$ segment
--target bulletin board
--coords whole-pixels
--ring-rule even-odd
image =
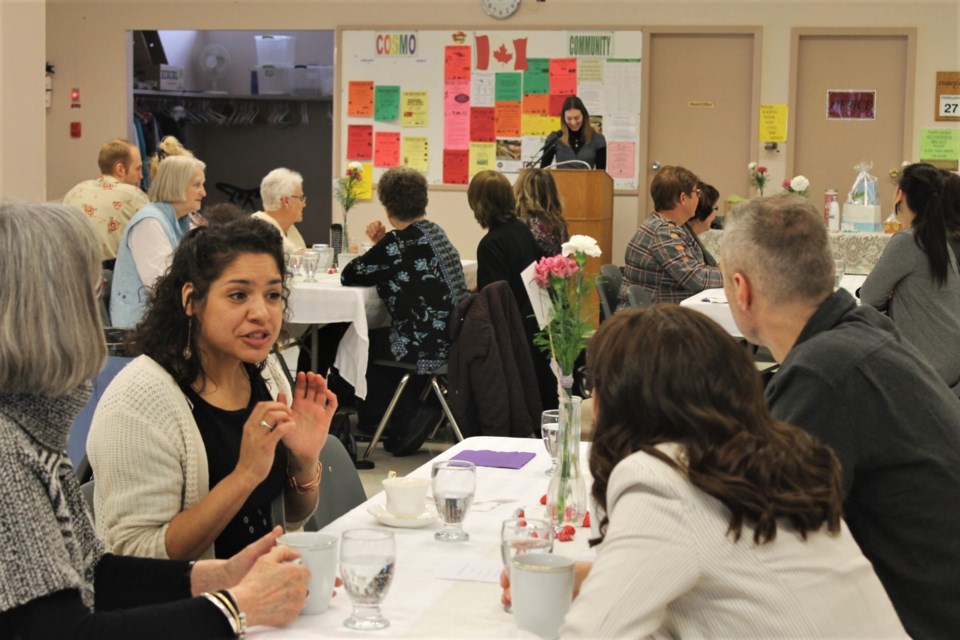
[[[578,95],[584,102],[595,130],[601,130],[607,140],[607,171],[614,179],[615,189],[629,191],[638,189],[642,31],[580,30],[519,31],[493,30],[390,30],[344,30],[339,32],[337,105],[339,142],[337,153],[341,170],[354,160],[372,169],[373,183],[391,166],[406,165],[423,172],[430,185],[465,185],[478,170],[495,169],[514,179],[524,164],[539,156],[547,136],[560,128],[559,108],[569,95]]]

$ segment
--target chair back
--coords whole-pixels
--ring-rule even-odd
[[[652,304],[652,294],[640,285],[632,285],[628,287],[627,294],[628,306],[633,309],[646,307]]]
[[[601,265],[600,274],[596,281],[596,285],[601,305],[601,322],[612,316],[616,310],[619,291],[623,277],[622,271],[619,266],[612,264]]]
[[[323,475],[319,490],[319,502],[316,510],[304,526],[305,531],[317,531],[365,501],[366,495],[359,475],[350,456],[340,441],[335,437],[328,437],[325,445],[320,454],[320,461],[323,467]]]
[[[109,311],[109,304],[111,293],[113,273],[113,269],[104,268],[102,271],[102,287],[99,302],[99,309],[104,328],[112,326]]]

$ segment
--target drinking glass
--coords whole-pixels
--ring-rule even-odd
[[[476,466],[471,462],[459,460],[448,460],[434,463],[432,469],[432,490],[437,510],[443,522],[443,528],[434,535],[436,540],[451,542],[468,541],[470,536],[461,527],[473,500],[476,486]]]
[[[344,620],[344,625],[349,628],[361,630],[373,630],[387,628],[390,623],[382,614],[380,606],[392,582],[395,564],[395,544],[393,532],[379,529],[351,529],[343,532],[340,548],[340,568],[345,588],[353,605],[351,616]]]
[[[298,253],[289,253],[287,256],[287,269],[291,278],[301,275],[301,264],[302,256]]]
[[[841,281],[845,273],[845,261],[842,259],[836,258],[838,259],[834,259],[835,269],[835,290],[839,290]]]
[[[545,475],[551,475],[555,472],[557,465],[557,445],[559,425],[559,410],[555,409],[542,411],[541,422],[541,430],[543,442],[546,450],[551,457],[552,464],[550,468],[545,471]]]
[[[505,569],[509,575],[512,560],[519,555],[527,553],[553,553],[554,528],[548,521],[536,519],[514,518],[503,521],[501,529],[501,551]],[[511,612],[511,605],[504,605],[504,611]]]
[[[302,256],[302,264],[304,273],[306,277],[304,282],[317,282],[315,275],[316,275],[319,263],[319,257],[316,253],[312,252],[304,252]]]

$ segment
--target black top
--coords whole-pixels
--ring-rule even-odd
[[[0,639],[15,638],[19,640],[127,640],[134,637],[140,640],[182,640],[232,638],[233,634],[225,615],[205,598],[190,598],[189,562],[114,556],[106,553],[97,565],[95,571],[95,614],[85,606],[77,590],[63,590],[39,599],[0,615]]]
[[[844,515],[853,536],[878,574],[905,628],[912,638],[955,638],[960,625],[960,518],[960,403],[936,372],[913,348],[903,342],[891,320],[869,306],[857,306],[852,297],[842,288],[824,301],[808,322],[766,390],[768,404],[775,417],[808,430],[834,449],[842,465],[845,496]]]
[[[531,318],[533,314],[533,308],[520,275],[529,265],[542,257],[541,250],[528,226],[515,217],[489,229],[478,245],[477,252],[478,269],[477,274],[477,285],[480,290],[495,281],[503,280],[507,282],[515,298],[528,333],[536,333],[536,320]]]
[[[595,169],[606,169],[606,144],[605,137],[599,132],[594,132],[589,143],[584,143],[581,130],[569,133],[570,144],[568,145],[558,138],[553,146],[545,151],[541,159],[540,168],[548,167],[555,158],[558,163],[573,160],[580,160],[585,162]],[[585,168],[577,163],[572,163],[568,165],[561,165],[560,168],[575,169]]]
[[[375,246],[349,263],[341,272],[341,282],[346,286],[375,286],[391,315],[390,340],[392,353],[397,360],[417,364],[419,372],[426,373],[446,363],[449,345],[448,322],[453,310],[467,290],[459,254],[450,242],[442,228],[428,220],[419,220],[402,229],[387,232]]]
[[[188,385],[180,386],[191,404],[193,416],[198,426],[206,450],[209,473],[209,485],[211,489],[235,470],[239,457],[244,424],[258,402],[273,400],[260,373],[251,365],[244,365],[251,381],[251,396],[247,407],[233,412],[215,407],[204,400]],[[286,478],[287,456],[285,446],[278,444],[272,467],[266,479],[256,487],[240,509],[216,539],[214,544],[215,556],[219,558],[229,558],[251,543],[270,532],[274,525],[270,507],[274,499],[283,494]]]

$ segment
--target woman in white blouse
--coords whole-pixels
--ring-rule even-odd
[[[588,367],[594,388],[595,432],[590,458],[594,497],[602,513],[598,552],[560,631],[563,638],[744,638],[907,637],[882,586],[841,519],[840,466],[832,451],[798,428],[775,420],[766,409],[760,379],[746,351],[712,321],[698,313],[675,305],[661,305],[620,314],[602,325],[588,347]]]

